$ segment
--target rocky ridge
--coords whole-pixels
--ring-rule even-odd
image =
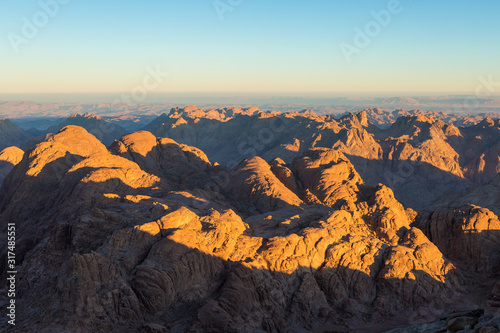
[[[474,185],[485,183],[494,177],[499,170],[498,149],[500,142],[500,121],[486,118],[474,125],[456,127],[451,120],[438,113],[411,113],[400,111],[390,127],[381,129],[370,122],[373,112],[383,112],[373,108],[354,114],[349,114],[338,119],[331,116],[320,116],[312,112],[264,112],[254,108],[246,110],[221,109],[204,111],[195,107],[174,108],[169,115],[164,114],[147,126],[147,130],[158,136],[171,138],[179,142],[197,147],[205,151],[210,159],[224,165],[231,167],[239,163],[242,159],[257,156],[269,162],[278,157],[288,163],[308,149],[318,147],[331,148],[345,153],[366,182],[373,186],[382,182],[394,189],[398,200],[415,209],[423,209],[443,194],[459,191]]]
[[[370,108],[354,114],[348,114],[339,118],[329,115],[321,116],[310,110],[299,112],[260,111],[257,107],[243,108],[234,107],[202,109],[194,106],[174,107],[168,114],[164,113],[144,128],[159,137],[169,137],[177,142],[197,147],[204,151],[211,160],[231,168],[243,159],[258,156],[269,162],[278,157],[289,163],[307,149],[317,147],[333,148],[346,154],[366,182],[373,186],[383,182],[394,190],[399,201],[415,209],[425,208],[442,196],[486,183],[492,179],[500,169],[498,157],[500,144],[499,120],[485,115],[457,115],[441,112],[398,109],[390,113],[377,108]],[[75,114],[60,124],[52,126],[47,132],[54,133],[66,125],[81,125],[107,145],[120,138],[126,131],[118,125],[107,121],[100,117],[87,113],[83,115]],[[23,150],[46,139],[41,136],[24,145]]]
[[[142,131],[124,136],[108,148],[80,126],[67,126],[26,152],[4,181],[0,194],[0,220],[16,223],[19,282],[19,330],[61,332],[84,328],[89,331],[260,331],[323,331],[376,330],[435,320],[441,314],[487,304],[488,297],[475,297],[474,281],[482,276],[485,284],[480,291],[487,294],[496,273],[499,223],[496,214],[482,207],[451,208],[418,214],[400,204],[389,187],[383,185],[369,186],[341,149],[318,147],[300,149],[290,163],[277,159],[269,163],[258,157],[245,159],[232,167],[212,163],[202,150]],[[330,130],[346,123],[359,123],[360,128],[370,127],[362,114],[330,124]],[[260,115],[251,121],[273,121],[274,116]],[[473,271],[463,269],[473,260],[477,264]],[[344,145],[358,148],[347,139]]]
[[[80,126],[84,128],[106,145],[109,145],[122,136],[127,133],[126,130],[119,125],[108,121],[99,116],[88,113],[81,114],[75,113],[65,120],[58,124],[49,127],[45,132],[46,134],[51,133],[56,133],[65,126],[73,125]]]

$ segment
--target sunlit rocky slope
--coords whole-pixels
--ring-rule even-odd
[[[81,127],[68,125],[24,153],[4,180],[0,193],[1,245],[5,248],[5,223],[16,223],[18,270],[18,324],[13,331],[214,332],[319,332],[378,331],[433,321],[455,310],[485,309],[487,313],[475,327],[496,325],[488,314],[499,310],[497,288],[500,259],[500,221],[492,210],[465,203],[449,204],[419,212],[399,203],[388,183],[370,185],[363,176],[374,177],[380,168],[406,159],[431,166],[416,166],[411,177],[424,177],[424,171],[438,169],[453,179],[465,179],[463,163],[449,138],[465,141],[462,130],[425,118],[404,118],[385,132],[372,127],[362,113],[336,120],[306,114],[272,115],[258,113],[238,116],[231,121],[166,117],[178,125],[155,124],[157,135],[144,131],[129,134],[107,147]],[[245,158],[238,150],[239,141],[266,128],[274,133],[259,155]],[[197,127],[200,147],[211,146],[211,154],[162,135],[162,127],[175,131]],[[432,144],[439,144],[443,157],[432,153]],[[220,136],[232,142],[212,146]],[[485,131],[499,124],[485,121]],[[222,155],[236,162],[224,165]],[[395,141],[394,148],[386,148],[387,142]],[[436,176],[435,187],[442,180]]]
[[[195,107],[175,108],[168,114],[163,114],[145,128],[158,136],[172,138],[178,142],[195,146],[203,150],[211,160],[227,166],[234,166],[243,158],[259,156],[268,161],[278,157],[288,163],[308,149],[316,147],[332,148],[345,154],[366,182],[372,186],[383,183],[393,188],[399,201],[415,209],[421,209],[430,205],[441,196],[489,181],[500,171],[500,121],[487,118],[481,120],[471,119],[468,125],[454,126],[455,118],[446,118],[443,113],[412,114],[402,111],[388,128],[382,129],[369,122],[378,111],[371,109],[337,119],[331,116],[319,116],[310,111],[299,113],[264,112],[256,108],[242,109],[229,108],[214,110],[202,110]]]

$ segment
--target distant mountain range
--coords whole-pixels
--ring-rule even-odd
[[[162,113],[167,113],[170,109],[180,105],[195,104],[204,109],[217,109],[223,106],[245,108],[256,106],[263,110],[299,111],[306,108],[314,111],[320,115],[348,113],[365,109],[378,107],[386,111],[400,108],[404,109],[452,113],[463,115],[493,112],[500,112],[500,96],[483,97],[460,95],[434,97],[430,96],[416,97],[361,97],[327,98],[274,96],[276,97],[241,97],[235,96],[223,98],[223,103],[218,96],[199,98],[193,98],[174,96],[168,98],[173,102],[139,103],[134,104],[116,103],[44,103],[24,101],[0,101],[0,118],[22,119],[36,117],[63,118],[75,113],[89,113],[98,115],[108,119],[125,120],[143,123]],[[138,128],[129,128],[134,131]],[[114,99],[110,97],[110,101]]]
[[[76,125],[84,128],[94,135],[105,144],[108,145],[112,143],[128,132],[118,124],[107,121],[99,116],[93,115],[87,113],[82,115],[74,114],[68,118],[61,121],[45,129],[39,129],[31,128],[27,130],[23,130],[11,120],[7,119],[0,120],[0,149],[10,146],[15,146],[21,148],[28,148],[44,140],[45,136],[50,133],[56,133],[62,128],[69,125]],[[47,122],[46,124],[51,124],[51,122]]]
[[[69,125],[74,125],[83,127],[106,145],[109,145],[128,132],[119,125],[105,120],[99,116],[86,113],[82,115],[76,113],[71,116],[62,122],[52,126],[45,130],[45,133],[57,133],[62,128]]]
[[[450,191],[458,191],[473,185],[488,182],[500,169],[500,131],[499,121],[484,114],[468,115],[449,114],[442,112],[397,109],[391,112],[384,111],[379,108],[370,108],[354,114],[320,116],[310,109],[298,112],[262,111],[258,107],[241,108],[229,107],[204,110],[194,106],[176,107],[158,116],[142,128],[159,137],[171,138],[180,143],[196,146],[206,152],[210,159],[226,166],[234,166],[244,158],[259,156],[269,161],[277,157],[288,163],[304,151],[314,147],[334,148],[346,154],[368,184],[384,183],[392,187],[398,199],[406,205],[418,209],[428,205],[442,195]],[[56,133],[62,128],[69,125],[82,126],[107,146],[131,131],[121,127],[117,118],[107,120],[99,116],[86,113],[75,114],[43,130],[22,131],[13,121],[5,119],[0,122],[0,147],[16,146],[24,150],[44,140],[47,134]],[[135,117],[119,118],[126,122]]]
[[[381,183],[391,186],[402,203],[413,208],[421,209],[449,191],[457,191],[472,185],[487,182],[500,170],[500,162],[498,158],[500,143],[500,121],[478,115],[473,117],[450,115],[444,113],[398,110],[391,112],[384,112],[379,109],[370,109],[354,114],[348,114],[337,119],[331,116],[320,116],[311,111],[285,113],[277,112],[263,112],[256,108],[226,108],[214,110],[204,110],[194,107],[174,108],[169,114],[163,114],[144,128],[157,136],[173,138],[177,142],[195,146],[205,151],[210,159],[231,167],[244,158],[259,156],[268,161],[278,157],[289,163],[308,148],[319,147],[333,148],[346,154],[367,183],[374,185]]]

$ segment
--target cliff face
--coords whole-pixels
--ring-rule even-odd
[[[488,297],[478,298],[468,291],[480,275],[489,282],[499,259],[492,251],[497,248],[498,219],[491,211],[475,207],[466,209],[445,208],[441,211],[418,214],[399,203],[391,189],[385,185],[369,186],[344,152],[329,148],[301,148],[289,164],[279,158],[269,163],[260,157],[247,158],[231,168],[212,163],[201,150],[141,131],[124,136],[108,148],[81,127],[69,126],[26,152],[7,177],[0,192],[0,222],[16,223],[17,233],[19,330],[32,331],[155,331],[320,331],[377,330],[434,319],[440,314],[485,303]],[[465,264],[473,261],[477,264],[473,271],[464,270]],[[362,117],[343,121],[357,121],[364,127],[366,121]]]

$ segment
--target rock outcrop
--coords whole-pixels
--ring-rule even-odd
[[[5,178],[15,165],[17,165],[21,160],[24,154],[24,153],[19,147],[11,146],[13,147],[8,147],[1,151],[0,152],[0,188]]]
[[[484,309],[477,309],[466,311],[456,312],[441,316],[439,321],[428,323],[420,324],[408,327],[400,328],[387,331],[387,333],[417,333],[440,332],[458,332],[471,333],[475,332],[484,333],[494,333],[500,331],[500,318],[499,314],[485,314]]]
[[[145,128],[157,136],[170,137],[178,142],[195,146],[205,151],[210,159],[228,167],[233,167],[243,159],[258,156],[267,161],[279,158],[288,164],[309,148],[331,148],[345,153],[367,184],[374,186],[382,182],[394,190],[399,201],[415,209],[421,209],[429,205],[438,197],[446,193],[460,191],[470,185],[487,182],[495,176],[500,169],[498,158],[500,135],[500,121],[487,118],[482,121],[475,120],[466,126],[455,117],[448,117],[445,113],[396,110],[392,117],[391,124],[381,129],[371,123],[375,114],[383,114],[380,109],[369,109],[354,114],[350,113],[338,119],[331,116],[320,116],[313,112],[296,112],[284,113],[273,111],[263,112],[257,109],[252,110],[233,109],[203,110],[195,107],[173,108],[169,115],[164,114]]]
[[[212,332],[235,331],[330,331],[369,330],[373,331],[438,319],[439,315],[472,307],[477,300],[467,289],[475,277],[460,267],[468,260],[487,257],[487,261],[478,261],[476,271],[492,270],[496,238],[485,238],[473,246],[466,231],[496,228],[498,221],[492,212],[477,208],[463,212],[463,222],[453,219],[435,223],[434,215],[419,215],[400,204],[391,189],[381,184],[375,187],[367,185],[343,152],[325,148],[307,149],[290,164],[277,160],[269,164],[260,157],[247,158],[231,169],[211,163],[202,151],[143,131],[124,136],[108,148],[81,127],[68,126],[28,151],[8,175],[0,192],[0,221],[15,223],[17,231],[18,286],[17,311],[19,331],[187,331]],[[454,255],[461,243],[468,246],[462,257]],[[4,246],[6,228],[2,228],[1,242]],[[450,242],[441,239],[451,232]],[[2,265],[0,273],[5,278],[5,269]]]
[[[295,193],[285,186],[273,173],[269,164],[260,157],[253,158],[244,160],[234,168],[230,175],[231,182],[228,186],[228,190],[237,202],[254,204],[252,206],[241,209],[248,210],[253,206],[256,211],[262,213],[292,206],[299,206],[303,203]]]
[[[332,149],[322,148],[315,148],[306,151],[298,158],[293,161],[293,166],[297,174],[297,178],[301,184],[320,200],[324,204],[330,206],[337,206],[346,205],[351,206],[358,200],[357,196],[358,188],[363,182],[351,163],[341,152]]]
[[[449,258],[454,260],[462,264],[470,270],[481,270],[486,273],[490,273],[500,267],[500,252],[491,250],[500,248],[500,222],[498,218],[494,213],[487,209],[472,205],[466,205],[458,208],[442,207],[433,212],[426,211],[421,213],[418,217],[414,225],[422,230],[437,247]]]

